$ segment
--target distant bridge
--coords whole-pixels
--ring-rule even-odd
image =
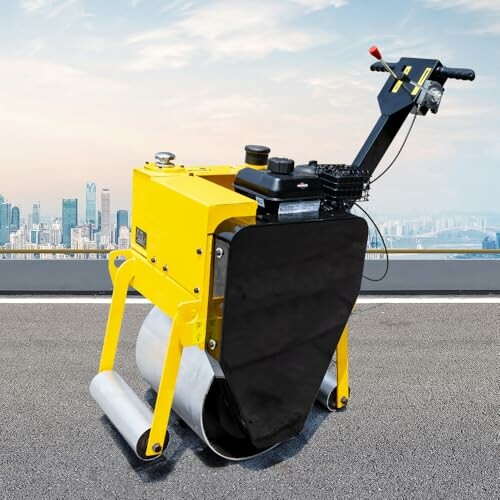
[[[492,238],[496,238],[496,234],[500,230],[493,228],[489,228],[487,227],[483,228],[475,226],[470,226],[466,227],[460,226],[456,226],[454,227],[449,227],[441,229],[437,231],[430,232],[417,235],[414,237],[421,238],[434,238],[440,235],[444,235],[448,233],[472,233],[478,236],[482,234],[482,237],[488,236]]]

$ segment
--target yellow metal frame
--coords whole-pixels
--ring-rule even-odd
[[[131,286],[173,319],[148,440],[145,453],[148,458],[162,454],[175,390],[176,380],[184,347],[196,346],[201,349],[205,348],[212,255],[212,235],[219,224],[232,217],[255,216],[257,202],[228,189],[239,168],[223,166],[217,167],[187,167],[175,166],[163,168],[148,163],[143,168],[134,170],[133,209],[132,231],[134,236],[137,227],[147,235],[147,242],[142,245],[134,238],[130,249],[111,252],[108,266],[113,286],[113,291],[99,368],[99,372],[113,370],[128,290]],[[124,261],[117,266],[119,259]]]
[[[166,435],[183,347],[195,346],[204,349],[204,324],[198,320],[201,306],[201,300],[191,300],[186,292],[170,278],[163,276],[150,266],[143,257],[132,254],[132,250],[111,252],[109,270],[114,287],[101,357],[99,372],[113,369],[128,290],[130,285],[148,298],[158,307],[173,318],[173,322],[159,386],[146,452],[147,456],[152,457],[161,454]],[[126,259],[119,268],[115,265],[115,261],[120,258]],[[168,301],[167,297],[175,297]]]
[[[348,326],[346,325],[337,345],[336,352],[336,374],[337,378],[336,401],[336,408],[339,410],[343,408],[347,405],[349,397],[349,377],[348,354]]]

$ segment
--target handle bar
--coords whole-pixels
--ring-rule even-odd
[[[433,73],[434,76],[439,76],[447,78],[451,78],[456,79],[473,81],[475,78],[475,73],[472,69],[456,68],[448,68],[443,66],[435,69]],[[386,71],[385,67],[379,62],[375,62],[370,66],[370,70],[373,71],[383,72]],[[396,66],[396,63],[387,63],[390,68],[394,70]]]

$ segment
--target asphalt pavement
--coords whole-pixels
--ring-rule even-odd
[[[88,385],[97,369],[108,306],[99,304],[0,304],[0,498],[121,499],[180,498],[281,499],[345,498],[364,499],[440,498],[445,499],[471,498],[500,499],[499,474],[499,372],[500,304],[363,304],[356,307],[350,325],[351,400],[346,411],[331,414],[315,406],[303,431],[295,438],[257,459],[236,463],[217,458],[187,426],[173,417],[170,428],[171,441],[164,459],[146,466],[135,458],[89,394]],[[134,365],[135,337],[150,306],[128,305],[116,369],[143,397],[148,395],[148,386],[139,378]]]

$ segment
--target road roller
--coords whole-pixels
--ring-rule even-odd
[[[396,63],[386,62],[375,45],[368,50],[377,60],[370,70],[389,73],[378,96],[381,115],[351,165],[318,162],[314,159],[300,165],[288,157],[272,156],[269,146],[246,145],[243,165],[187,166],[175,161],[175,155],[165,151],[133,172],[132,237],[130,249],[113,251],[108,262],[113,290],[98,373],[90,383],[90,392],[109,420],[141,460],[156,460],[167,449],[169,418],[173,410],[215,454],[230,460],[244,460],[266,452],[300,433],[316,400],[331,411],[344,409],[349,402],[348,357],[348,321],[361,288],[368,232],[366,219],[355,214],[354,205],[366,199],[375,169],[408,116],[423,116],[438,113],[447,79],[474,80],[473,70],[445,67],[439,60],[403,57]],[[157,394],[154,406],[146,403],[113,368],[128,291],[134,289],[154,305],[145,319],[136,340],[136,362],[139,373]]]

